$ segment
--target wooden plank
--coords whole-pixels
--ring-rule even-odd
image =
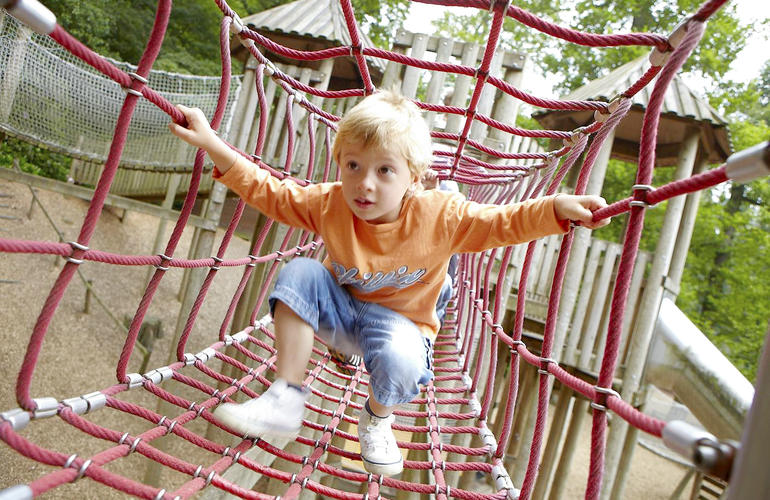
[[[503,67],[516,69],[522,71],[526,57],[523,53],[508,51],[503,59]],[[393,44],[394,49],[411,47],[413,38],[416,34],[404,30],[399,31]],[[451,52],[452,56],[459,59],[463,56],[468,45],[474,45],[473,43],[456,41]],[[426,50],[432,52],[437,52],[439,45],[441,41],[441,37],[433,36],[427,36]],[[475,65],[481,58],[480,54],[476,59],[466,65]]]
[[[27,184],[31,186],[90,201],[95,193],[93,189],[21,172],[15,172],[6,168],[0,168],[0,179]],[[108,194],[104,204],[117,208],[142,213],[169,220],[177,220],[181,214],[177,211],[165,209],[156,205],[110,194]],[[187,225],[213,230],[217,229],[217,224],[207,221],[200,216],[191,215]]]
[[[591,370],[595,363],[595,357],[592,361],[596,340],[599,335],[599,326],[604,310],[605,302],[607,298],[607,294],[617,252],[617,246],[609,245],[605,252],[601,272],[595,283],[589,307],[589,313],[587,322],[585,323],[581,332],[580,355],[577,366],[579,369]]]
[[[441,98],[443,91],[446,74],[440,71],[432,71],[431,76],[426,95],[426,102],[437,104],[441,103]],[[451,38],[441,38],[438,44],[438,48],[436,52],[436,62],[446,63],[450,62],[450,57],[454,42]],[[434,129],[434,123],[436,116],[436,112],[428,112],[426,118],[426,122],[430,130]]]
[[[401,91],[402,95],[408,98],[415,98],[418,87],[421,74],[424,70],[411,66],[405,68]],[[423,59],[426,49],[428,38],[426,35],[418,34],[414,36],[413,43],[410,53],[410,57],[418,59]]]
[[[451,106],[464,107],[467,105],[469,88],[471,80],[471,77],[463,75],[457,75],[455,86],[451,99]],[[461,64],[468,66],[475,65],[480,48],[477,44],[466,43],[463,50]],[[453,114],[447,117],[447,122],[446,131],[452,133],[459,133],[461,129],[461,124],[464,117]]]
[[[578,357],[577,351],[577,347],[581,339],[581,333],[593,287],[593,283],[596,276],[596,271],[598,267],[600,254],[606,246],[606,242],[599,240],[591,240],[591,244],[580,287],[577,304],[574,309],[574,314],[569,331],[567,343],[565,350],[564,361],[568,364],[575,365]]]

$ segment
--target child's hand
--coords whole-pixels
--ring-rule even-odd
[[[608,225],[611,219],[608,218],[597,221],[592,221],[592,212],[607,206],[606,202],[602,197],[591,195],[571,195],[563,194],[557,196],[554,200],[554,209],[558,219],[563,220],[580,221],[581,225],[590,229],[595,229]]]
[[[435,189],[439,183],[438,174],[435,170],[429,169],[422,174],[421,178],[421,182],[424,189],[427,190]]]
[[[193,146],[199,148],[204,149],[215,164],[222,175],[233,167],[241,156],[231,149],[225,142],[221,140],[211,128],[208,121],[202,111],[197,108],[191,108],[181,105],[176,106],[187,120],[188,128],[183,127],[173,122],[169,124],[169,128],[173,134]]]
[[[177,109],[184,115],[189,126],[186,128],[173,122],[169,124],[169,128],[173,134],[193,146],[202,149],[209,150],[218,139],[215,132],[211,128],[208,121],[202,111],[197,108],[191,108],[181,105],[176,105]]]

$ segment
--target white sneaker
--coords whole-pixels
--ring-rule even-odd
[[[226,403],[219,405],[213,413],[218,420],[229,428],[247,437],[256,438],[266,435],[278,437],[295,437],[301,428],[305,402],[309,394],[307,390],[299,391],[289,386],[284,379],[278,379],[259,397],[248,401],[242,404]]]
[[[401,473],[403,469],[403,458],[397,446],[396,440],[390,425],[396,419],[392,414],[384,419],[369,414],[364,407],[359,412],[358,433],[361,451],[361,457],[365,470],[373,474],[389,476]]]

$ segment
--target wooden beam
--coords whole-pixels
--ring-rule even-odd
[[[94,191],[93,189],[64,182],[53,179],[41,177],[23,172],[16,172],[7,168],[0,167],[0,179],[26,184],[31,186],[90,201],[93,197]],[[174,210],[166,209],[156,205],[114,195],[108,193],[105,204],[113,207],[136,212],[143,213],[167,220],[175,220],[179,218],[180,212]],[[199,216],[191,215],[188,221],[188,225],[216,231],[218,225]]]

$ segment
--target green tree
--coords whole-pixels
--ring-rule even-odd
[[[702,2],[698,0],[679,0],[674,3],[664,0],[608,0],[600,3],[590,0],[571,0],[554,3],[541,0],[524,0],[516,5],[556,24],[591,33],[603,34],[637,32],[652,32],[667,36],[680,20],[697,9]],[[506,18],[501,43],[506,48],[527,53],[537,67],[553,76],[559,90],[566,91],[572,90],[602,75],[607,69],[616,67],[650,51],[649,47],[619,47],[604,49],[581,46],[545,35],[510,18]],[[699,73],[713,81],[718,80],[729,68],[729,64],[745,45],[745,39],[754,29],[753,25],[739,23],[734,5],[728,4],[719,10],[709,21],[703,39],[683,69]],[[466,15],[447,13],[433,24],[439,34],[484,44],[491,16],[488,12],[477,12]]]
[[[153,24],[157,2],[153,0],[97,0],[85,3],[78,0],[52,0],[45,4],[57,15],[58,23],[91,48],[105,56],[135,64],[139,61]],[[212,0],[187,0],[174,3],[162,49],[154,68],[174,72],[204,75],[220,74],[219,35],[222,13]],[[373,41],[382,47],[388,47],[392,34],[400,27],[408,12],[407,0],[389,0],[382,2],[371,0],[353,0],[353,6],[358,22],[369,34]],[[287,3],[287,0],[231,0],[227,4],[242,17]]]

